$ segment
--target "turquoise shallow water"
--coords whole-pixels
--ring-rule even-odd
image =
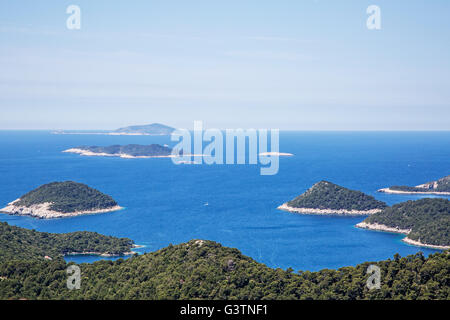
[[[129,159],[90,157],[61,153],[62,150],[81,145],[103,145],[137,143],[144,144],[156,143],[174,145],[168,137],[80,135],[53,135],[49,132],[15,131],[0,131],[0,206],[4,205],[39,185],[53,181],[73,180],[87,184],[111,195],[126,209],[111,213],[53,220],[42,220],[26,217],[0,215],[0,220],[17,226],[50,232],[65,232],[85,230],[122,237],[128,237],[145,246],[137,252],[153,251],[171,244],[177,244],[193,239],[210,239],[240,250],[245,254],[271,267],[292,268],[296,270],[315,270],[340,267],[389,258],[398,252],[403,256],[421,251],[427,254],[436,251],[403,244],[401,235],[361,230],[354,227],[363,217],[345,217],[297,215],[277,210],[277,206],[303,192],[317,181],[325,179],[349,188],[360,190],[390,204],[423,197],[412,195],[391,195],[376,193],[377,189],[395,184],[414,185],[448,175],[450,171],[450,132],[281,132],[280,137],[280,151],[294,153],[294,157],[280,158],[280,172],[274,176],[261,176],[257,165],[174,165],[170,159]],[[74,256],[66,259],[78,262],[90,262],[100,258],[91,256]]]

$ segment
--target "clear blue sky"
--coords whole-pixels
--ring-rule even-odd
[[[230,128],[272,128],[302,130],[450,130],[450,1],[380,0],[299,0],[155,1],[104,1],[96,0],[46,1],[0,0],[0,129],[112,129],[126,125],[159,122],[174,126],[191,128],[194,120],[203,120],[207,127]],[[373,3],[381,8],[382,29],[377,31],[366,29],[366,8]],[[71,3],[81,7],[81,30],[67,30],[66,25],[66,9]]]

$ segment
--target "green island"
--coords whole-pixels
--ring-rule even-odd
[[[283,204],[278,209],[296,213],[313,214],[332,214],[355,215],[365,215],[377,213],[388,206],[385,203],[377,200],[373,197],[365,194],[362,192],[348,189],[327,181],[320,181],[314,185],[304,193],[294,199]]]
[[[450,175],[440,179],[423,184],[415,186],[392,186],[388,188],[379,189],[378,192],[401,194],[413,194],[417,193],[430,194],[450,195]]]
[[[178,245],[171,245],[155,252],[132,256],[125,260],[121,258],[115,261],[103,260],[88,264],[80,264],[81,274],[81,285],[79,290],[69,290],[66,286],[68,276],[65,270],[74,263],[66,263],[60,256],[53,259],[42,259],[42,255],[63,252],[65,245],[63,241],[54,250],[50,244],[47,252],[44,247],[27,244],[39,241],[49,244],[49,240],[45,240],[46,234],[39,235],[34,232],[22,232],[15,228],[7,227],[1,236],[8,241],[2,241],[2,248],[0,258],[0,299],[118,299],[122,300],[135,299],[251,299],[300,299],[304,300],[319,299],[329,300],[392,299],[439,299],[444,300],[450,298],[450,255],[446,252],[433,254],[426,258],[420,253],[402,258],[396,254],[393,259],[376,262],[366,262],[353,267],[346,267],[335,270],[325,269],[318,272],[295,272],[290,268],[286,270],[270,268],[244,255],[236,249],[225,247],[213,241],[194,240]],[[366,270],[373,263],[381,269],[382,282],[380,290],[369,290],[366,285],[369,275]],[[23,248],[29,248],[30,255],[17,254]],[[89,233],[85,235],[89,239],[98,236]],[[81,251],[81,247],[76,247],[69,250]],[[131,244],[124,240],[124,246]],[[79,245],[84,246],[81,240]]]
[[[118,238],[110,236],[106,236],[95,232],[87,232],[87,231],[57,234],[37,231],[9,225],[5,222],[0,222],[0,261],[15,260],[34,260],[55,259],[60,258],[65,255],[76,254],[91,254],[107,256],[117,256],[131,254],[131,250],[134,245],[132,240],[125,238]]]
[[[175,129],[171,127],[162,124],[156,123],[152,123],[154,124],[142,125],[138,125],[130,126],[118,129],[113,131],[111,134],[137,135],[170,135]]]
[[[74,153],[86,156],[111,156],[125,158],[140,158],[163,157],[171,157],[172,149],[167,146],[162,146],[158,144],[144,145],[131,144],[127,145],[116,145],[101,147],[103,146],[81,146],[65,150],[62,152],[70,153]]]
[[[113,198],[103,193],[84,184],[71,181],[55,182],[43,185],[27,193],[16,200],[8,204],[8,206],[0,210],[0,212],[19,215],[28,215],[41,218],[53,218],[66,217],[85,214],[98,213],[113,211],[121,209]]]
[[[407,234],[407,237],[403,240],[408,243],[415,245],[432,247],[444,249],[450,249],[450,201],[446,199],[434,198],[427,198],[414,201],[409,201],[397,204],[369,217],[357,225],[357,227],[381,231],[395,232],[400,233]]]

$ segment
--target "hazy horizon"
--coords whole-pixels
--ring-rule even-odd
[[[57,2],[22,0],[0,2],[0,130],[111,130],[121,127],[158,122],[178,128],[192,128],[194,120],[202,120],[207,128],[273,128],[286,131],[450,131],[450,41],[449,2],[444,0],[426,1],[351,0],[347,1],[318,0],[266,2],[233,0],[228,2],[144,1],[67,1]],[[381,30],[369,30],[365,24],[369,16],[366,11],[370,5],[378,5],[381,11]],[[65,23],[70,16],[65,10],[73,3],[81,8],[81,29],[69,30]]]

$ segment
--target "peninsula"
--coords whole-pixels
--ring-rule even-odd
[[[126,158],[150,158],[173,157],[172,153],[172,149],[167,146],[162,146],[158,144],[144,145],[131,144],[127,145],[115,145],[103,147],[99,146],[81,146],[62,151],[68,153],[74,153],[79,154],[85,156],[104,156]]]
[[[5,222],[0,222],[0,260],[25,259],[23,260],[35,259],[42,260],[46,259],[49,260],[68,255],[81,254],[87,254],[105,256],[114,256],[131,255],[135,253],[131,251],[136,246],[133,241],[127,238],[118,238],[104,235],[94,232],[81,231],[61,234],[42,232],[9,225]]]
[[[70,181],[64,182],[54,182],[43,185],[10,203],[4,208],[0,210],[0,212],[15,215],[26,215],[44,219],[68,217],[90,214],[116,211],[122,209],[110,196],[106,195],[95,189],[91,188],[87,185]]]
[[[334,215],[368,215],[380,212],[388,206],[385,203],[377,200],[373,197],[365,194],[359,191],[351,190],[337,185],[327,181],[320,181],[314,185],[304,193],[294,199],[279,206],[278,209],[295,213],[305,214]]]
[[[446,199],[432,198],[426,198],[414,201],[409,201],[397,204],[369,217],[362,222],[356,225],[358,227],[372,230],[399,233],[408,235],[402,241],[414,245],[428,247],[439,249],[450,249],[450,201]]]
[[[412,187],[410,186],[392,186],[388,188],[379,189],[378,192],[390,193],[395,194],[427,194],[446,195],[450,195],[450,175],[447,176],[440,179]]]

